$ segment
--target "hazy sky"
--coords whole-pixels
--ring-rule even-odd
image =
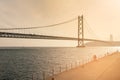
[[[61,22],[67,20],[71,19],[78,16],[79,15],[83,14],[85,18],[87,25],[88,29],[91,29],[91,31],[87,31],[86,29],[86,36],[89,36],[90,38],[89,34],[97,35],[97,38],[102,39],[108,40],[110,34],[113,34],[115,40],[120,40],[120,36],[119,32],[120,28],[120,1],[118,0],[0,0],[0,28],[7,28],[18,27],[22,27],[39,26],[52,24]],[[57,41],[39,40],[31,40],[25,39],[27,40],[21,39],[0,39],[0,46],[72,46],[76,45],[76,42],[62,41]],[[77,24],[76,22],[72,22],[74,23],[59,26],[59,27],[43,29],[33,30],[29,30],[23,31],[21,32],[35,33],[51,35],[57,35],[66,36],[77,37]]]

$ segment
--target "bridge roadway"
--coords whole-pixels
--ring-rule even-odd
[[[5,38],[17,38],[30,39],[45,39],[58,40],[78,40],[78,38],[70,37],[66,37],[56,36],[42,35],[32,34],[18,33],[4,32],[0,32],[0,37]],[[108,43],[109,41],[100,40],[94,39],[84,39],[84,41],[90,41],[103,42]]]

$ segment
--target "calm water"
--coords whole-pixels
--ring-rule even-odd
[[[0,51],[0,80],[32,80],[32,75],[34,78],[34,80],[38,78],[40,80],[42,80],[42,73],[43,71],[47,73],[47,74],[51,74],[51,71],[53,68],[57,71],[59,68],[60,65],[64,70],[65,65],[68,64],[68,65],[72,63],[73,65],[76,62],[78,62],[86,59],[91,57],[92,55],[96,54],[98,56],[103,55],[107,52],[112,52],[120,49],[117,47],[98,47],[100,48],[92,47],[87,47],[85,48],[1,48]]]

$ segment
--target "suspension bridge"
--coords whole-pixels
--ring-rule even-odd
[[[55,40],[70,40],[77,41],[78,42],[77,46],[80,47],[84,47],[85,45],[84,41],[85,42],[86,41],[90,41],[101,42],[108,43],[111,41],[108,41],[96,39],[85,38],[84,35],[85,34],[84,31],[84,19],[82,14],[81,16],[79,16],[77,17],[78,23],[78,30],[77,35],[79,36],[75,37],[70,37],[58,36],[46,35],[34,34],[17,32],[10,32],[7,30],[20,30],[33,29],[44,28],[53,27],[59,25],[68,23],[73,21],[74,20],[76,19],[66,21],[64,22],[59,23],[45,26],[30,27],[18,28],[0,28],[0,37],[3,38],[16,38],[31,39],[45,39],[50,40],[48,39]]]

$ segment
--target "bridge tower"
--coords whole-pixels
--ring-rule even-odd
[[[85,46],[84,43],[84,28],[83,15],[82,16],[78,16],[78,46],[76,47],[84,47]]]

